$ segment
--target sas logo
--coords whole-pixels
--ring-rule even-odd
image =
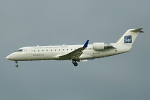
[[[124,36],[124,43],[132,43],[132,36],[130,35],[126,36]]]

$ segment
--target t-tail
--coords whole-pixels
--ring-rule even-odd
[[[137,37],[139,33],[143,33],[142,28],[137,28],[139,29],[131,29],[127,30],[124,34],[117,42],[117,44],[124,45],[132,46],[132,45]]]

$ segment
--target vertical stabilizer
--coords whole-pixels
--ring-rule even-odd
[[[117,44],[126,45],[132,46],[132,45],[134,42],[139,33],[143,33],[142,28],[137,28],[139,29],[131,29],[127,30],[124,34],[117,42]]]

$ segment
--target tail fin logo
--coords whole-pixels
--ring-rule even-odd
[[[130,35],[126,36],[124,36],[124,43],[132,43],[132,36]]]

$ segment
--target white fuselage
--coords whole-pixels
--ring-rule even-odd
[[[62,45],[60,46],[41,46],[25,47],[21,48],[17,51],[7,56],[6,58],[10,60],[19,61],[24,61],[41,60],[60,60],[57,58],[61,55],[65,55],[83,46],[84,45]],[[87,48],[85,50],[84,49],[82,54],[79,58],[79,60],[85,60],[96,58],[100,58],[114,55],[122,53],[127,52],[132,48],[132,46],[120,45],[116,43],[111,43],[111,46],[112,44],[114,48],[106,49],[97,51],[99,50],[93,50],[93,45],[91,44],[89,44]],[[60,59],[63,60],[73,60],[71,59]]]

